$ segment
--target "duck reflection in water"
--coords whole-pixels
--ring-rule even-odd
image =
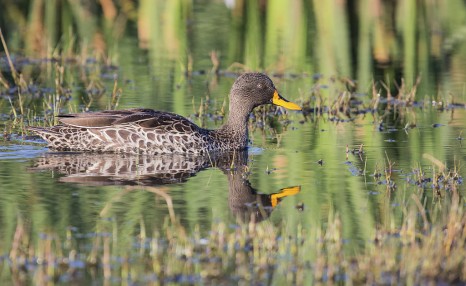
[[[273,210],[283,198],[296,194],[301,191],[299,186],[284,188],[275,193],[269,194],[260,194],[252,187],[246,175],[248,168],[248,155],[247,151],[222,153],[214,153],[207,156],[168,155],[152,156],[139,156],[124,154],[101,154],[62,152],[64,153],[48,153],[36,159],[31,170],[53,170],[63,175],[59,180],[63,182],[97,186],[114,185],[155,187],[169,184],[182,183],[202,170],[213,167],[217,167],[228,177],[229,187],[229,208],[236,217],[243,221],[253,220],[258,222],[269,217]]]

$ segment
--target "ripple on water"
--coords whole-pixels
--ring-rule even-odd
[[[8,145],[4,145],[0,146],[0,160],[16,160],[29,159],[37,157],[42,153],[46,152],[48,149],[41,146],[26,145],[14,144],[10,144]]]

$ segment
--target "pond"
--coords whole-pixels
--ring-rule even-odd
[[[11,28],[7,39],[9,53],[1,56],[0,125],[4,133],[0,141],[0,262],[2,283],[108,283],[112,284],[157,283],[214,283],[301,284],[311,281],[392,283],[406,278],[396,270],[388,271],[377,263],[385,274],[374,278],[363,277],[338,263],[339,259],[365,254],[383,240],[389,245],[386,264],[397,257],[403,246],[446,226],[451,209],[458,209],[457,221],[463,222],[466,190],[464,180],[466,109],[464,92],[466,55],[466,43],[459,32],[449,26],[442,37],[416,26],[419,42],[411,43],[409,23],[399,33],[404,36],[403,56],[377,42],[379,35],[396,42],[389,25],[366,15],[353,19],[352,6],[331,8],[316,3],[310,7],[303,1],[291,1],[291,7],[283,8],[280,1],[270,1],[263,7],[260,1],[173,1],[165,5],[160,1],[140,1],[138,13],[139,27],[130,17],[128,26],[115,41],[103,27],[105,58],[98,49],[74,54],[64,46],[62,55],[30,56]],[[50,151],[44,142],[25,130],[26,125],[45,126],[56,124],[56,114],[142,107],[177,113],[206,128],[219,128],[228,116],[228,93],[237,75],[247,70],[260,70],[269,74],[282,95],[303,107],[301,112],[268,106],[256,108],[249,121],[250,144],[247,151],[206,156],[162,155],[157,156]],[[360,21],[359,34],[339,21],[337,15]],[[453,273],[457,282],[465,280],[464,261],[455,271],[443,265],[445,273]],[[368,18],[376,27],[374,42],[363,40]],[[318,15],[326,11],[336,17],[332,25]],[[439,17],[428,24],[448,23],[446,19]],[[118,34],[121,24],[117,18],[112,31]],[[425,280],[424,267],[415,274]],[[452,282],[447,278],[439,274],[435,279]],[[278,17],[281,24],[272,24],[272,17]],[[339,24],[346,28],[324,30]],[[437,44],[447,56],[437,54]],[[83,9],[65,5],[60,9]],[[16,79],[11,64],[21,76]],[[423,3],[428,12],[435,8]],[[281,8],[291,12],[280,15]]]

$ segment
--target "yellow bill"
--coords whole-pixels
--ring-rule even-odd
[[[281,96],[279,94],[277,90],[275,90],[274,95],[272,99],[272,103],[276,105],[284,107],[291,110],[301,110],[302,108],[298,105],[294,103],[287,100]]]
[[[279,193],[272,194],[270,198],[271,200],[271,204],[273,208],[278,204],[281,199],[285,197],[294,195],[300,192],[301,188],[301,186],[292,186],[294,187],[290,187],[281,189]]]

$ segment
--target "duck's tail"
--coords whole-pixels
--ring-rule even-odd
[[[59,149],[59,150],[63,149],[62,142],[64,138],[64,134],[60,133],[59,128],[51,127],[44,127],[28,126],[27,129],[40,137],[48,143],[48,147],[52,149]]]
[[[39,136],[45,140],[48,141],[47,138],[49,138],[49,136],[53,134],[57,134],[57,131],[52,128],[46,127],[29,126],[25,128],[29,131],[30,131]]]

